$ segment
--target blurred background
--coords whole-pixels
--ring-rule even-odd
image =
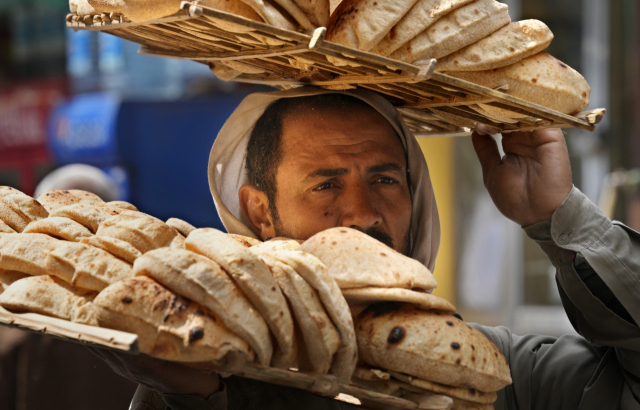
[[[15,187],[32,196],[44,177],[64,165],[80,163],[99,167],[115,187],[115,199],[124,200],[159,218],[179,217],[198,227],[208,226],[222,228],[208,189],[206,170],[209,150],[223,122],[247,93],[269,89],[259,86],[219,81],[206,66],[193,62],[137,55],[137,45],[103,33],[67,29],[64,21],[69,8],[66,0],[0,0],[0,184]],[[435,274],[440,287],[434,292],[456,303],[465,320],[491,325],[506,325],[517,333],[565,334],[574,332],[561,307],[552,266],[537,245],[526,237],[520,227],[500,216],[484,189],[480,170],[469,138],[427,138],[419,140],[429,163],[441,217],[443,237]],[[610,216],[640,230],[640,38],[638,31],[640,16],[637,0],[508,0],[512,21],[535,18],[547,23],[556,37],[547,51],[583,74],[591,86],[591,108],[607,108],[607,114],[594,132],[566,129],[575,184]],[[135,386],[119,378],[81,347],[70,348],[51,339],[15,331],[7,336],[6,327],[0,333],[0,409],[66,408],[126,408]],[[60,387],[82,374],[93,382],[74,389]],[[58,352],[59,362],[51,361],[46,349]],[[61,405],[54,397],[71,397]]]

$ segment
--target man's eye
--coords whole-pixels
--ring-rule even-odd
[[[333,187],[334,186],[332,183],[326,182],[328,183],[324,183],[313,189],[316,191],[319,191],[328,189]]]
[[[379,179],[378,178],[377,182],[380,182],[384,184],[392,184],[396,183],[395,179],[387,177],[384,177]]]

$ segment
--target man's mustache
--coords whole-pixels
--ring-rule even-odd
[[[388,234],[382,231],[375,227],[371,227],[365,231],[363,232],[365,233],[371,237],[383,243],[393,249],[394,249],[394,245],[393,240]]]

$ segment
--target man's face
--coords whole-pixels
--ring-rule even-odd
[[[407,177],[407,166],[403,146],[389,122],[375,110],[353,108],[339,112],[332,110],[317,110],[293,114],[284,119],[281,145],[282,157],[276,176],[277,193],[276,202],[278,217],[274,222],[276,235],[300,239],[306,239],[323,230],[339,226],[355,228],[367,233],[406,255],[409,251],[409,233],[412,207]]]

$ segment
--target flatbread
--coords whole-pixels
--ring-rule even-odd
[[[87,15],[98,15],[101,13],[96,10],[85,0],[69,0],[69,5],[71,13],[77,14],[78,16],[83,17]]]
[[[327,268],[329,273],[336,281],[340,289],[371,287],[397,288],[430,290],[436,287],[437,283],[428,269],[419,262],[401,254],[375,239],[355,229],[339,227],[326,230],[313,236],[303,243],[299,250],[313,255],[320,259]]]
[[[52,190],[42,193],[36,200],[50,213],[61,207],[79,203],[83,203],[91,205],[97,205],[104,204],[104,201],[96,195],[87,191],[70,189],[72,190]]]
[[[370,306],[356,318],[355,323],[359,354],[364,362],[371,366],[409,374],[416,377],[446,385],[472,388],[484,392],[496,392],[512,382],[509,367],[503,355],[493,343],[477,330],[452,315],[433,311],[422,311],[409,304],[391,303],[378,303]]]
[[[139,257],[143,254],[129,243],[116,238],[105,236],[95,236],[95,235],[88,238],[84,238],[79,242],[99,248],[131,264]]]
[[[501,122],[513,124],[517,124],[518,122],[517,120],[508,116],[502,114],[498,112],[488,112],[482,107],[473,103],[472,105],[469,105],[469,108],[475,111],[482,116],[490,120],[491,121],[500,123]]]
[[[290,368],[295,361],[297,356],[294,343],[294,329],[292,317],[283,294],[274,279],[269,269],[259,257],[230,236],[212,228],[203,228],[192,231],[185,242],[185,248],[205,256],[217,262],[235,281],[263,317],[274,335],[277,343],[272,360],[272,366],[282,368]]]
[[[227,235],[235,240],[239,243],[248,248],[254,246],[262,244],[263,242],[255,238],[237,234],[227,234]]]
[[[176,218],[171,218],[166,221],[167,225],[175,229],[186,238],[190,232],[196,229],[194,226],[183,220]]]
[[[294,0],[296,4],[305,14],[311,23],[317,27],[326,27],[328,24],[330,16],[330,0]]]
[[[17,233],[17,232],[3,221],[0,218],[0,233]]]
[[[113,207],[121,209],[136,211],[138,211],[137,207],[130,203],[125,201],[111,201],[106,203],[107,206]]]
[[[351,383],[359,387],[362,387],[368,390],[392,396],[403,396],[405,392],[420,393],[424,393],[424,391],[409,384],[400,382],[396,380],[380,380],[376,381],[356,378],[351,379]]]
[[[297,25],[293,17],[289,16],[284,9],[282,9],[269,0],[241,0],[246,4],[252,8],[264,21],[273,26],[289,30],[297,30]]]
[[[508,6],[493,0],[476,0],[457,9],[441,18],[427,29],[391,54],[390,58],[410,63],[419,60],[434,58],[438,59],[476,42],[496,31],[511,22],[508,12]]]
[[[454,71],[446,74],[490,88],[494,88],[504,85],[508,85],[507,94],[529,101],[566,114],[574,114],[586,108],[589,104],[590,88],[584,78],[575,70],[548,54],[541,52],[511,65],[497,69],[473,72]]]
[[[92,234],[96,232],[100,223],[113,216],[117,215],[126,209],[116,207],[108,203],[109,204],[92,205],[83,203],[79,203],[62,207],[55,210],[48,216],[53,217],[65,217],[75,221],[88,229]]]
[[[409,289],[368,287],[364,288],[343,289],[342,293],[346,300],[349,306],[367,305],[378,302],[399,302],[410,303],[421,309],[428,310],[432,309],[446,312],[455,313],[457,308],[445,299],[439,297],[425,292],[414,291]]]
[[[453,402],[451,408],[453,410],[494,410],[495,408],[493,404],[483,404],[462,400],[451,396]],[[401,396],[405,399],[416,402],[420,405],[424,402],[431,403],[432,399],[433,393],[429,392],[424,393],[411,393]]]
[[[161,248],[147,253],[136,261],[133,268],[134,274],[138,276],[144,275],[150,277],[171,291],[184,296],[206,307],[220,317],[227,327],[248,343],[257,354],[258,363],[268,366],[271,360],[273,348],[267,324],[240,289],[222,268],[215,262],[192,251],[167,248]]]
[[[371,50],[411,8],[418,0],[388,0],[384,1],[374,0],[343,0],[332,14],[327,29],[325,40],[366,51]]]
[[[44,275],[40,276],[32,276],[15,281],[0,295],[0,305],[10,311],[18,313],[29,312],[42,314],[79,323],[97,326],[97,318],[90,302],[94,299],[97,293],[89,290],[78,288],[52,276]]]
[[[363,380],[376,381],[381,381],[390,380],[391,376],[388,372],[377,369],[359,366],[354,372],[353,377]]]
[[[102,291],[94,301],[100,326],[137,334],[139,338],[139,348],[141,352],[166,360],[189,362],[205,362],[223,359],[228,353],[239,352],[245,355],[250,362],[256,355],[246,342],[229,330],[215,314],[203,306],[170,292],[152,279],[147,277],[133,277],[114,284]]]
[[[223,64],[219,62],[208,62],[209,66],[213,74],[221,80],[226,81],[230,81],[235,78],[243,74],[243,73],[230,67],[230,66]]]
[[[408,42],[418,35],[446,14],[475,0],[418,0],[413,6],[402,18],[384,37],[371,51],[384,56],[388,56],[400,47]]]
[[[5,186],[0,186],[0,219],[3,223],[2,233],[8,230],[5,226],[7,226],[16,232],[21,232],[30,222],[39,220],[48,217],[48,212],[40,203],[29,196],[16,189]]]
[[[29,276],[31,276],[27,274],[22,272],[14,271],[9,271],[0,269],[0,294],[13,283],[16,281]]]
[[[62,242],[48,235],[31,233],[29,234],[12,234],[0,233],[0,269],[22,272],[31,275],[50,275],[49,271],[45,267],[46,248],[53,243]]]
[[[77,222],[71,219],[63,217],[49,217],[41,220],[31,222],[23,231],[23,233],[39,233],[48,235],[52,237],[69,241],[78,242],[82,239],[93,236],[90,230]]]
[[[328,315],[317,293],[292,267],[273,258],[266,254],[260,254],[261,258],[269,267],[276,281],[288,300],[296,321],[302,343],[298,342],[298,370],[303,371],[308,371],[325,375],[330,370],[334,355],[339,349],[341,342],[340,335]]]
[[[296,240],[287,238],[277,237],[268,240],[264,242],[254,245],[252,251],[263,253],[268,253],[280,250],[289,250],[293,251],[298,250],[301,245],[301,241]]]
[[[444,394],[453,398],[480,404],[489,404],[494,403],[497,399],[497,392],[492,392],[486,393],[470,388],[449,386],[422,379],[417,378],[396,372],[390,372],[393,377],[403,382],[408,383],[416,387],[436,393],[440,394]]]
[[[131,265],[117,258],[104,250],[82,243],[58,241],[49,245],[45,251],[46,255],[43,266],[53,275],[75,286],[99,292],[111,284],[129,277],[133,275]]]
[[[341,345],[335,356],[330,372],[341,382],[348,383],[356,366],[358,353],[357,344],[355,337],[353,321],[347,304],[336,282],[319,259],[310,254],[296,251],[277,251],[270,254],[276,259],[290,266],[312,287],[316,290],[329,316],[339,331],[341,339]]]
[[[294,18],[299,25],[306,30],[312,30],[318,27],[311,23],[309,19],[306,14],[302,11],[296,2],[292,0],[273,0],[280,6],[289,13],[290,16]]]
[[[145,215],[141,213],[132,211],[123,211],[123,212],[102,222],[96,232],[96,236],[107,236],[122,240],[129,243],[143,254],[148,251],[162,247],[171,246],[172,241],[178,239],[179,233],[173,229],[159,219]]]
[[[444,57],[438,60],[435,71],[478,71],[494,69],[510,65],[539,52],[547,48],[554,37],[550,29],[541,21],[532,19],[510,23],[502,28],[477,42]]]
[[[475,122],[464,117],[453,114],[434,108],[428,108],[434,115],[438,117],[444,121],[457,126],[462,127],[475,128],[476,124]]]

